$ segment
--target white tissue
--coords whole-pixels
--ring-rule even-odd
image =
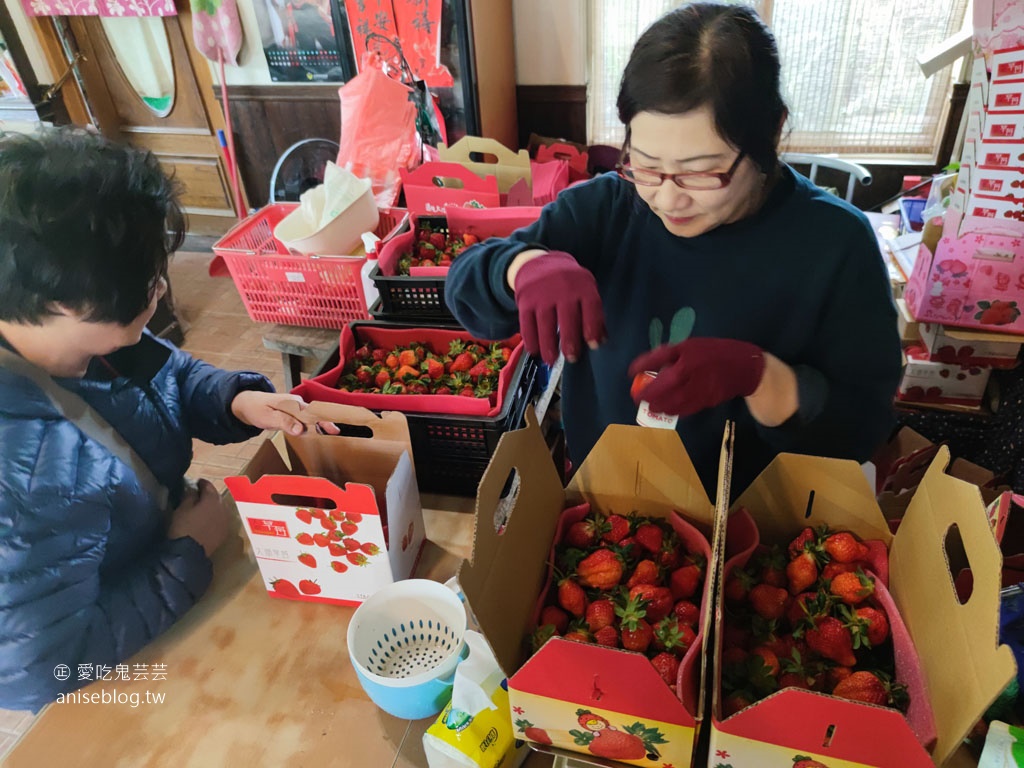
[[[501,683],[504,675],[489,646],[481,634],[469,629],[465,634],[465,641],[469,651],[468,657],[456,667],[452,698],[452,710],[458,710],[469,715],[474,715],[483,710],[496,708],[490,693]]]

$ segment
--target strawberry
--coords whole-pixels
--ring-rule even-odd
[[[420,362],[414,349],[404,349],[398,354],[399,365],[402,366],[417,367]]]
[[[627,536],[620,540],[617,545],[619,549],[628,560],[638,560],[642,558],[644,554],[644,550],[632,536]]]
[[[342,573],[346,572],[348,569],[348,564],[338,561],[331,561],[330,565],[335,572]]]
[[[873,673],[866,671],[856,671],[838,683],[832,691],[832,695],[852,700],[884,706],[889,704],[889,694],[883,681]]]
[[[786,568],[787,577],[789,581],[788,589],[791,595],[797,595],[812,586],[818,578],[818,568],[816,560],[810,552],[804,551],[791,561]]]
[[[356,370],[354,375],[359,383],[365,386],[369,386],[374,380],[375,374],[373,368],[367,365],[361,365]]]
[[[856,663],[856,658],[853,653],[852,638],[850,631],[839,620],[829,615],[815,619],[813,628],[806,631],[805,638],[809,647],[820,655],[841,665],[853,667]]]
[[[758,557],[758,564],[761,568],[760,575],[761,582],[774,587],[783,588],[787,586],[786,568],[787,560],[781,549],[776,545]]]
[[[312,535],[308,533],[304,532],[296,535],[296,541],[300,544],[305,546],[309,546],[314,544],[314,540]]]
[[[606,626],[594,632],[594,640],[596,644],[608,647],[619,647],[620,642],[619,631],[613,626]]]
[[[386,350],[378,348],[374,348],[371,353],[371,358],[373,362],[378,363],[382,363],[386,360],[387,354],[388,354]]]
[[[732,571],[730,575],[726,580],[724,591],[726,601],[733,603],[738,603],[746,600],[750,590],[755,584],[755,579],[745,569],[737,568]]]
[[[308,553],[302,553],[297,558],[300,563],[309,567],[316,568],[316,561],[313,555]]]
[[[782,659],[780,663],[781,673],[778,678],[779,688],[794,687],[812,691],[818,686],[819,680],[810,667],[804,663],[803,656],[799,650],[793,649],[789,658]]]
[[[826,765],[807,756],[801,755],[797,755],[793,757],[794,764],[791,768],[829,768]]]
[[[841,532],[832,535],[824,540],[823,547],[833,562],[844,563],[851,562],[855,560],[865,560],[869,553],[868,548],[857,540],[851,533]]]
[[[440,250],[444,249],[446,245],[446,239],[444,234],[439,232],[435,232],[429,235],[429,241],[431,245]]]
[[[851,632],[854,650],[863,647],[875,647],[885,642],[889,635],[889,625],[886,615],[881,611],[875,608],[866,606],[857,608],[855,612],[846,606],[842,606],[842,614],[845,624]]]
[[[350,522],[358,525],[362,520],[362,514],[355,512],[349,512],[345,514],[345,518]]]
[[[330,518],[338,522],[342,522],[347,519],[346,514],[342,510],[338,509],[334,509],[329,512],[328,515]]]
[[[590,603],[587,607],[585,613],[586,622],[591,632],[596,632],[603,628],[614,624],[616,618],[615,607],[612,601],[608,599],[598,599]]]
[[[487,361],[483,360],[474,365],[468,372],[468,375],[475,381],[479,380],[481,377],[485,377],[491,374],[492,370],[490,365]]]
[[[466,372],[470,371],[477,362],[469,352],[462,352],[455,357],[452,363],[450,370],[451,373]]]
[[[603,519],[595,518],[586,518],[571,525],[566,533],[564,544],[570,547],[585,549],[592,547],[604,530]]]
[[[569,627],[567,632],[563,637],[567,640],[574,640],[580,642],[590,643],[593,639],[589,632],[586,629],[586,628],[577,622],[573,622]]]
[[[751,589],[748,595],[748,599],[755,612],[760,616],[766,619],[779,619],[785,614],[790,598],[787,590],[766,584],[759,584]]]
[[[304,579],[299,582],[298,588],[303,594],[314,595],[321,593],[321,587],[314,581],[308,579]]]
[[[346,556],[350,563],[357,566],[362,566],[366,565],[368,561],[365,555],[360,552],[354,552],[350,551]]]
[[[479,237],[475,235],[469,233],[462,235],[462,239],[464,243],[467,247],[477,244],[479,241]]]
[[[561,608],[557,606],[549,605],[542,610],[540,620],[540,625],[552,625],[559,634],[563,634],[567,629],[569,618],[567,613]]]
[[[748,707],[754,703],[751,695],[743,691],[739,691],[731,694],[724,699],[722,704],[723,718],[727,718]]]
[[[874,583],[872,578],[859,571],[855,573],[842,573],[835,577],[830,584],[830,592],[848,605],[858,605],[874,593]]]
[[[638,736],[626,731],[606,727],[598,731],[593,739],[587,747],[588,751],[596,756],[618,761],[637,760],[643,759],[649,750],[644,741]]]
[[[638,595],[631,595],[623,604],[616,606],[616,613],[620,618],[620,628],[621,642],[624,649],[642,652],[646,651],[653,639],[653,630],[650,624],[644,618],[646,611],[644,600]]]
[[[330,542],[335,542],[340,541],[344,538],[344,534],[339,530],[335,529],[327,532],[327,536]]]
[[[350,519],[340,524],[340,529],[343,535],[347,537],[353,535],[358,529],[358,525]]]
[[[678,658],[672,653],[663,652],[658,654],[651,659],[651,663],[665,682],[672,688],[676,686],[680,663]]]
[[[313,537],[314,544],[319,547],[325,547],[328,545],[329,541],[327,537],[324,533],[315,533]]]
[[[532,652],[536,653],[548,640],[557,635],[557,630],[553,624],[546,624],[542,623],[532,632],[530,637]]]
[[[529,720],[517,720],[515,723],[516,728],[522,732],[525,740],[547,745],[551,745],[552,741],[547,732],[540,728],[535,727]]]
[[[442,395],[449,395],[452,393],[451,388],[446,385],[442,385],[435,390],[433,394]]]
[[[330,517],[324,517],[320,522],[322,527],[326,530],[332,530],[338,527],[337,521]]]
[[[402,364],[395,372],[393,378],[398,380],[417,379],[420,377],[420,372],[417,367]]]
[[[685,600],[680,600],[673,606],[673,614],[680,623],[695,627],[699,624],[700,611],[699,607],[693,603]]]
[[[629,590],[630,598],[638,597],[646,601],[646,618],[652,623],[658,622],[669,615],[673,611],[674,603],[672,593],[668,588],[647,584],[640,584],[633,587]]]
[[[360,360],[366,360],[372,358],[372,350],[369,345],[365,343],[355,350],[355,357]]]
[[[341,542],[345,548],[349,551],[354,551],[360,548],[361,544],[354,539],[350,538],[342,538]]]
[[[324,518],[326,514],[325,510],[316,508],[318,509],[310,509],[311,517],[320,520]]]
[[[827,668],[825,674],[825,686],[830,692],[840,682],[848,677],[852,674],[853,670],[849,666],[835,665]]]
[[[285,579],[277,579],[271,582],[271,589],[277,594],[287,597],[295,597],[299,595],[299,593],[294,584]]]
[[[837,576],[843,573],[853,573],[860,569],[867,567],[867,564],[860,560],[847,563],[830,562],[823,567],[821,574],[821,579],[828,581],[832,581]]]
[[[827,598],[822,593],[812,592],[803,592],[793,599],[786,613],[786,617],[791,627],[796,629],[800,623],[809,617],[813,619],[825,614]]]
[[[426,374],[429,379],[436,381],[440,379],[445,373],[443,363],[436,359],[432,358],[428,358],[421,364],[421,368]]]
[[[584,616],[587,605],[587,599],[583,589],[578,583],[570,578],[566,577],[559,582],[558,587],[558,604],[570,614],[576,617],[580,617]]]
[[[675,600],[688,599],[694,596],[698,590],[702,576],[702,569],[696,564],[691,562],[671,572],[669,581],[672,594]]]
[[[602,534],[602,540],[609,543],[616,544],[620,542],[629,535],[630,529],[629,521],[624,516],[613,514],[606,517],[606,523],[608,526],[608,530]]]
[[[776,654],[771,650],[762,646],[751,651],[751,656],[759,657],[767,670],[772,677],[777,677],[780,671],[780,663]]]
[[[374,381],[377,387],[382,387],[391,382],[390,373],[386,370],[381,369],[375,376]]]
[[[307,509],[297,509],[295,514],[296,514],[297,519],[306,524],[310,524],[312,520],[312,516],[311,512]]]
[[[366,543],[362,543],[359,548],[362,552],[368,556],[374,556],[380,553],[380,549],[377,545],[373,543],[368,542]]]
[[[386,367],[393,370],[397,370],[401,364],[398,356],[393,351],[387,355],[384,362]]]
[[[580,584],[585,587],[606,590],[612,589],[621,582],[624,570],[624,565],[621,556],[610,550],[602,547],[596,550],[578,563],[577,570],[577,578]]]
[[[658,566],[651,560],[643,560],[639,562],[627,581],[626,586],[631,589],[638,584],[646,584],[657,585],[660,580],[660,571]]]
[[[639,525],[636,529],[633,535],[637,542],[650,553],[657,553],[660,551],[664,535],[662,528],[656,524],[651,522],[646,522]]]
[[[673,618],[667,617],[657,622],[654,628],[654,636],[653,641],[656,648],[660,651],[672,653],[680,657],[684,656],[697,637],[691,625],[680,624]]]
[[[333,541],[328,541],[328,551],[331,556],[340,556],[346,553],[345,548],[341,545]]]
[[[749,655],[747,651],[739,647],[733,647],[731,648],[723,649],[721,658],[723,669],[728,668],[737,668],[741,666],[745,666]]]
[[[803,552],[808,551],[811,545],[817,543],[817,536],[814,530],[809,527],[805,527],[789,544],[787,549],[790,559],[794,559]]]

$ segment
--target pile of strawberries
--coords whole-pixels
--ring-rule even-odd
[[[482,343],[451,340],[447,349],[438,351],[418,342],[389,349],[362,344],[346,363],[337,385],[338,390],[379,394],[421,394],[458,395],[469,397],[489,397],[497,393],[499,373],[511,357],[512,349],[508,344],[497,342],[485,347]]]
[[[569,527],[556,549],[555,578],[532,639],[535,650],[553,636],[645,653],[666,683],[675,690],[680,661],[695,640],[698,632],[706,562],[701,554],[687,552],[673,528],[664,519],[591,513]]]
[[[397,275],[409,275],[411,267],[440,267],[449,266],[456,257],[467,248],[479,242],[479,237],[468,233],[460,236],[451,234],[439,227],[435,228],[430,222],[423,222],[417,226],[412,250],[402,254],[398,260]]]
[[[887,617],[874,598],[875,582],[869,572],[869,549],[848,532],[832,532],[825,526],[818,529],[806,528],[784,549],[775,547],[754,556],[745,568],[734,570],[726,580],[724,590],[726,612],[722,646],[723,715],[727,717],[779,689],[793,687],[824,692],[838,697],[906,710],[908,699],[905,687],[893,683],[894,656]]]

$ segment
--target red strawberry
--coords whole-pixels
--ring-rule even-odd
[[[662,678],[669,686],[674,688],[676,686],[679,667],[679,660],[673,653],[663,652],[652,658],[651,662]]]
[[[830,586],[830,592],[848,605],[857,605],[861,603],[874,592],[874,584],[873,579],[862,572],[840,574],[833,579]]]
[[[382,363],[386,360],[387,354],[388,354],[386,350],[378,348],[374,348],[371,353],[371,359],[376,363]]]
[[[430,379],[435,381],[441,378],[445,373],[443,363],[435,359],[431,358],[425,361],[421,367]]]
[[[580,625],[578,622],[573,622],[566,633],[563,637],[567,640],[573,640],[579,642],[590,643],[593,638],[584,626]]]
[[[477,363],[468,371],[468,375],[475,381],[492,373],[492,369],[487,361],[481,361]]]
[[[826,669],[825,676],[825,687],[830,691],[843,680],[850,676],[853,671],[849,666],[836,665]]]
[[[809,617],[813,619],[824,614],[827,600],[823,593],[811,592],[803,592],[795,597],[787,610],[786,617],[791,627],[795,629],[801,622]]]
[[[303,594],[314,595],[321,593],[321,588],[315,581],[304,579],[299,582],[298,588]]]
[[[639,562],[627,581],[626,586],[630,589],[639,584],[646,584],[657,585],[660,580],[660,571],[657,565],[651,560],[643,560]]]
[[[778,546],[773,546],[770,551],[763,554],[758,558],[761,568],[760,581],[771,586],[782,588],[786,587],[788,582],[785,571],[787,560],[784,554]]]
[[[670,578],[670,588],[673,596],[676,600],[689,599],[697,593],[702,576],[702,571],[700,567],[692,562],[672,571]]]
[[[328,541],[328,551],[331,556],[339,556],[345,554],[346,550],[343,546],[333,541]]]
[[[790,558],[793,559],[809,548],[807,547],[818,540],[814,530],[809,527],[805,527],[798,536],[791,541],[787,548],[788,553]]]
[[[564,634],[567,629],[569,621],[568,614],[562,609],[557,606],[548,605],[542,611],[540,619],[540,626],[549,625],[553,626],[559,634]]]
[[[587,599],[583,589],[578,583],[570,578],[563,578],[558,585],[558,602],[560,606],[573,616],[578,617],[584,616],[587,604]]]
[[[475,235],[471,234],[466,234],[462,235],[462,239],[464,243],[467,247],[478,243],[480,238]]]
[[[420,372],[417,367],[406,365],[401,365],[394,374],[395,379],[403,381],[413,379],[418,379],[420,375]]]
[[[826,765],[809,757],[802,755],[797,755],[793,757],[794,764],[791,768],[829,768]]]
[[[700,611],[699,607],[694,603],[684,600],[680,600],[674,605],[673,614],[680,623],[695,627],[699,624]]]
[[[748,599],[755,612],[760,616],[766,619],[779,619],[785,614],[790,598],[787,590],[765,584],[759,584],[749,591]]]
[[[619,647],[620,642],[619,631],[613,626],[606,626],[594,632],[594,640],[596,644],[608,647]]]
[[[295,514],[298,519],[302,522],[306,524],[311,523],[312,519],[312,515],[308,509],[297,509]]]
[[[323,519],[326,514],[325,510],[321,509],[310,509],[311,517],[319,519]]]
[[[744,601],[747,597],[751,588],[755,585],[754,577],[749,574],[746,570],[737,568],[733,570],[729,577],[726,580],[724,592],[725,597],[728,602],[737,603]]]
[[[576,571],[579,584],[585,587],[606,590],[612,589],[621,582],[624,569],[622,558],[611,550],[604,548],[599,548],[579,562]]]
[[[345,522],[341,523],[340,528],[341,531],[344,536],[352,536],[358,529],[358,525],[350,520]]]
[[[593,739],[587,747],[588,751],[596,756],[620,761],[644,759],[648,749],[641,738],[625,731],[607,728],[598,731]]]
[[[645,652],[653,639],[653,631],[651,626],[644,618],[646,611],[641,597],[638,595],[629,597],[625,604],[616,606],[616,613],[620,618],[620,630],[622,647],[628,650]]]
[[[342,510],[338,509],[334,509],[329,512],[329,517],[334,520],[338,522],[342,522],[346,519],[346,515]]]
[[[316,568],[316,561],[313,555],[306,553],[302,553],[297,558],[299,562],[309,567]]]
[[[646,608],[646,617],[652,624],[668,616],[673,611],[674,603],[672,593],[668,588],[647,584],[639,584],[629,590],[630,598],[638,597],[647,601]]]
[[[456,356],[452,363],[450,370],[451,373],[466,372],[470,371],[477,362],[469,352],[462,352]]]
[[[435,232],[429,235],[429,243],[439,250],[443,250],[446,246],[446,239],[444,234],[439,232]]]
[[[294,584],[287,580],[283,579],[277,579],[271,582],[271,587],[274,592],[285,597],[295,597],[299,595],[299,593]]]
[[[632,560],[638,560],[642,558],[644,554],[644,550],[632,536],[626,536],[618,542],[618,547],[625,557]]]
[[[400,366],[418,367],[420,361],[415,350],[411,349],[403,349],[398,356]]]
[[[748,652],[742,648],[738,647],[732,647],[730,648],[724,648],[722,652],[722,662],[723,668],[737,668],[745,665],[749,657]]]
[[[329,541],[326,535],[322,533],[318,533],[313,535],[313,540],[316,546],[321,547],[325,547],[328,545]]]
[[[851,632],[837,619],[830,616],[816,618],[814,628],[808,630],[805,634],[805,639],[809,647],[820,655],[841,665],[853,667],[856,663],[856,658],[853,652]]]
[[[621,542],[625,537],[629,535],[630,527],[629,522],[626,518],[616,514],[612,514],[606,518],[606,524],[610,527],[602,536],[602,540],[615,544]]]
[[[832,535],[825,539],[823,547],[833,562],[844,563],[866,559],[868,555],[868,549],[851,534],[846,532],[840,532]]]
[[[354,374],[357,381],[364,386],[370,385],[374,380],[374,376],[375,376],[373,368],[367,365],[361,365],[356,369]]]
[[[344,534],[339,530],[335,529],[327,533],[329,543],[340,541],[344,538]]]
[[[300,544],[305,546],[309,546],[314,544],[314,540],[312,535],[304,532],[297,535],[295,540]]]
[[[331,561],[330,565],[333,570],[340,573],[345,573],[348,569],[348,565],[342,562],[338,561]]]
[[[357,566],[361,566],[366,565],[367,559],[365,555],[360,552],[349,552],[346,556],[350,563]]]
[[[348,551],[354,551],[360,548],[361,544],[354,539],[350,538],[346,538],[341,540],[341,542]]]
[[[653,643],[658,650],[672,653],[680,657],[684,656],[696,638],[696,634],[691,626],[684,624],[680,624],[673,618],[666,617],[658,622],[653,628],[654,634]]]
[[[658,553],[661,548],[664,534],[662,528],[654,523],[648,522],[639,525],[633,535],[639,544],[650,553]]]
[[[752,697],[744,691],[735,692],[724,699],[722,706],[723,714],[723,718],[727,718],[750,706],[753,702]]]
[[[833,581],[838,574],[847,573],[852,573],[867,566],[867,564],[860,560],[847,563],[831,562],[825,565],[821,573],[821,578],[827,581]]]
[[[359,549],[365,554],[369,556],[374,556],[380,553],[380,548],[375,544],[367,542],[360,545]]]
[[[756,656],[761,658],[764,666],[772,677],[777,677],[780,671],[780,663],[776,654],[771,650],[762,646],[754,649],[751,653],[751,656]]]
[[[596,632],[603,628],[614,624],[616,617],[614,604],[608,599],[599,599],[590,603],[587,607],[585,613],[586,622],[591,632]]]
[[[338,525],[337,521],[330,517],[325,517],[320,521],[322,527],[326,530],[331,530],[335,529]]]
[[[392,370],[396,370],[400,367],[400,363],[398,355],[393,352],[388,354],[384,361],[386,367]]]
[[[880,610],[870,607],[861,607],[855,611],[856,616],[868,622],[867,631],[867,637],[872,646],[877,646],[885,642],[889,635],[889,624],[886,615]]]
[[[540,624],[531,635],[531,646],[534,653],[538,651],[547,641],[558,634],[554,624]]]
[[[889,703],[889,695],[884,682],[874,674],[867,671],[856,671],[837,684],[831,693],[835,696],[861,702],[885,706]]]
[[[816,560],[810,552],[805,551],[797,556],[786,566],[786,572],[789,582],[788,588],[791,595],[796,595],[804,591],[814,584],[818,577],[818,568]]]
[[[597,539],[603,532],[603,521],[593,518],[586,518],[582,520],[572,524],[566,532],[564,543],[569,547],[573,547],[583,549],[587,549],[593,546]]]
[[[390,375],[388,371],[383,369],[376,374],[374,381],[377,387],[382,387],[386,384],[391,382]]]
[[[346,515],[347,520],[352,523],[359,524],[362,520],[362,514],[355,512],[348,512]]]
[[[515,725],[523,734],[525,740],[547,745],[552,745],[552,740],[543,729],[535,727],[529,720],[516,720]]]

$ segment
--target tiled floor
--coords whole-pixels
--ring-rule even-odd
[[[261,334],[267,326],[253,322],[248,316],[232,280],[226,277],[210,278],[207,271],[212,253],[179,252],[171,262],[170,275],[176,313],[186,329],[184,348],[195,356],[221,368],[253,370],[262,373],[270,378],[278,391],[284,391],[284,377],[280,354],[263,347]],[[188,475],[195,479],[206,477],[223,490],[223,477],[239,473],[264,438],[258,437],[245,443],[215,447],[198,441],[194,442],[194,459]],[[35,718],[30,713],[0,710],[0,760]]]

